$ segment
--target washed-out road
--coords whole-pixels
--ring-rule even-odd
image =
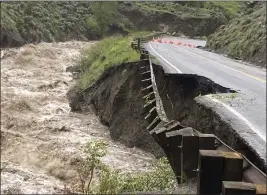
[[[237,91],[237,94],[232,95],[230,99],[225,98],[225,94],[215,95],[206,95],[205,98],[217,105],[222,112],[227,116],[228,121],[234,128],[237,132],[248,144],[266,162],[266,69],[261,68],[239,62],[221,55],[206,51],[202,49],[185,46],[183,44],[189,44],[197,46],[205,46],[206,41],[183,38],[164,37],[162,43],[155,41],[148,42],[145,47],[149,52],[159,60],[166,73],[195,74],[206,77],[223,86]],[[182,45],[177,45],[180,41]],[[172,40],[173,44],[168,43]]]

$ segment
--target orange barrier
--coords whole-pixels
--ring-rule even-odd
[[[158,37],[156,40],[153,36],[152,41],[153,42],[164,43],[175,44],[173,40],[167,41],[169,40],[163,40]],[[196,46],[192,44],[188,43],[189,44],[185,43],[184,44],[180,41],[179,40],[176,44],[176,45],[180,45],[187,46],[192,48],[196,48]]]

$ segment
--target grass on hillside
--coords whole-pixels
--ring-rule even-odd
[[[19,37],[21,44],[34,42],[47,41],[49,42],[54,41],[63,41],[71,39],[77,39],[81,40],[92,39],[99,39],[106,35],[110,29],[109,25],[113,25],[127,34],[129,26],[128,25],[129,21],[125,20],[117,21],[116,18],[118,13],[117,8],[117,2],[74,2],[76,1],[68,2],[50,2],[42,1],[30,2],[24,1],[22,2],[5,2],[1,3],[1,32],[2,30],[1,39],[5,35],[10,35],[15,36],[14,33]]]
[[[88,50],[83,51],[82,56],[80,63],[81,64],[82,74],[77,86],[81,89],[85,89],[101,75],[103,71],[110,67],[114,65],[118,65],[122,63],[131,62],[139,60],[140,54],[135,51],[131,48],[131,42],[133,39],[138,37],[143,38],[149,38],[155,34],[156,37],[157,33],[153,33],[146,31],[141,32],[135,32],[128,36],[127,37],[117,36],[105,38],[101,41],[97,43]]]
[[[209,16],[208,11],[209,10],[203,9],[198,9],[181,5],[176,3],[166,2],[167,3],[159,2],[136,2],[135,4],[142,9],[155,12],[160,12],[167,13],[179,16],[183,16],[184,17],[188,16],[193,17],[191,16],[207,17]]]
[[[111,37],[105,38],[100,42],[96,44],[88,50],[84,52],[81,61],[82,75],[79,81],[79,88],[84,89],[87,87],[101,75],[103,71],[113,65],[118,65],[124,62],[131,62],[139,59],[139,54],[130,47],[130,43],[133,39],[130,37],[123,37],[120,36],[116,37]]]
[[[211,2],[206,2],[206,8],[208,8],[208,6],[212,6],[213,5],[217,7],[222,8],[225,12],[227,18],[228,16],[228,19],[231,19],[240,15],[243,10],[244,4],[241,3],[243,2],[229,1],[209,1]]]
[[[134,4],[141,8],[149,11],[162,12],[168,13],[184,17],[204,17],[202,18],[210,17],[216,14],[218,15],[220,13],[224,14],[227,19],[229,20],[237,16],[239,16],[242,10],[243,4],[242,2],[227,2],[214,1],[210,2],[158,2],[137,2]]]
[[[227,25],[222,26],[212,35],[208,38],[207,47],[216,50],[216,51],[226,53],[228,56],[241,58],[242,60],[246,60],[250,61],[263,46],[265,45],[264,42],[266,39],[266,31],[265,27],[266,17],[266,10],[263,6],[262,8],[255,9],[252,13],[244,15],[240,18],[234,19]]]

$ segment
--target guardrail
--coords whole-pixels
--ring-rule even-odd
[[[266,194],[266,175],[254,165],[241,153],[236,151],[228,146],[216,136],[212,134],[203,134],[193,128],[184,126],[178,121],[161,121],[157,108],[157,98],[160,98],[155,89],[156,85],[153,68],[148,51],[143,48],[142,44],[144,41],[139,38],[131,43],[132,48],[140,52],[140,59],[146,61],[145,65],[141,65],[142,90],[144,95],[145,102],[144,109],[147,114],[145,118],[149,123],[147,129],[151,135],[164,151],[175,174],[178,183],[182,183],[186,181],[186,178],[198,177],[197,195],[208,194],[220,194],[224,195],[243,194]]]

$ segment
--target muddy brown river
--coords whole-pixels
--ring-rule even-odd
[[[70,110],[66,94],[69,89],[75,82],[72,77],[71,73],[66,72],[66,67],[76,65],[79,60],[81,50],[86,47],[90,47],[94,43],[88,42],[76,42],[55,43],[42,43],[35,45],[31,44],[20,48],[2,50],[1,53],[1,193],[11,190],[26,194],[31,193],[38,194],[51,193],[60,193],[66,184],[77,181],[77,174],[72,164],[79,156],[83,154],[83,147],[89,141],[101,139],[108,143],[108,152],[107,156],[103,158],[103,162],[111,167],[118,169],[124,172],[143,171],[148,170],[155,159],[152,155],[136,148],[128,148],[121,144],[111,140],[108,129],[100,123],[97,117],[92,113],[83,114],[70,112]]]

